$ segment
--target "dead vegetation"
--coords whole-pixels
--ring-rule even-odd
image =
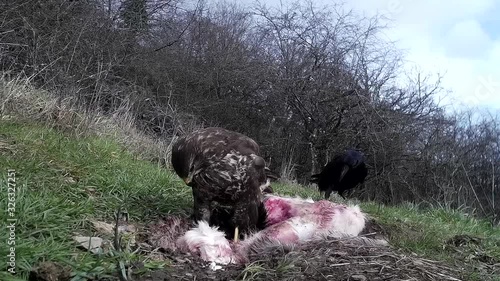
[[[149,160],[163,165],[167,164],[173,137],[167,138],[156,138],[146,134],[139,127],[129,103],[125,102],[111,112],[105,112],[97,108],[90,110],[78,103],[74,97],[61,98],[51,92],[38,89],[31,84],[29,80],[15,79],[8,80],[4,77],[0,77],[0,120],[15,120],[19,122],[37,122],[57,129],[63,132],[75,135],[79,137],[90,136],[97,136],[111,138],[118,142],[141,159]],[[0,140],[0,150],[9,150],[8,146]]]
[[[174,241],[188,229],[191,225],[187,215],[165,216],[154,223],[142,226],[122,222],[117,225],[120,233],[129,233],[127,251],[131,251],[143,257],[143,261],[152,260],[164,263],[165,268],[148,270],[143,262],[136,261],[122,264],[122,270],[129,273],[120,278],[116,275],[103,278],[98,280],[128,280],[145,281],[168,280],[348,280],[356,281],[373,280],[398,280],[447,281],[470,280],[467,270],[467,260],[458,260],[453,264],[422,257],[380,242],[387,240],[388,233],[384,226],[371,219],[367,220],[367,226],[359,237],[338,239],[328,238],[320,242],[311,242],[298,246],[291,247],[283,246],[267,246],[253,249],[249,256],[251,261],[244,265],[224,265],[218,268],[188,253],[184,253],[176,248]],[[62,264],[48,261],[40,263],[32,269],[29,280],[51,281],[71,279],[71,268]],[[481,239],[468,235],[457,235],[443,244],[443,248],[452,246],[457,251],[465,251],[473,244],[476,250],[481,248]],[[478,257],[480,268],[492,278],[480,280],[494,280],[494,273],[500,271],[500,262],[491,257]],[[92,221],[93,228],[109,245],[112,239],[113,224],[99,221]]]

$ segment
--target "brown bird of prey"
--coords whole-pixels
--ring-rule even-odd
[[[217,127],[210,127],[197,130],[179,139],[172,147],[171,162],[176,173],[188,186],[192,187],[194,201],[193,208],[194,221],[205,220],[211,225],[215,225],[225,232],[227,237],[237,241],[241,234],[247,234],[253,231],[263,229],[266,219],[266,213],[262,200],[262,191],[269,188],[269,181],[266,176],[265,160],[259,155],[259,146],[254,140],[240,133]]]

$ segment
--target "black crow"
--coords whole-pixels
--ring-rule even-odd
[[[347,190],[353,189],[359,184],[363,184],[368,173],[365,161],[365,156],[359,151],[350,149],[341,154],[336,155],[333,160],[328,163],[322,170],[321,173],[311,175],[310,182],[317,184],[320,192],[325,192],[325,199],[329,198],[332,191],[337,191],[340,196],[345,199],[343,193]]]

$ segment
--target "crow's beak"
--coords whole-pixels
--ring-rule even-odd
[[[182,179],[184,180],[182,181],[184,181],[186,185],[189,185],[190,181],[191,183],[191,178],[187,177]]]

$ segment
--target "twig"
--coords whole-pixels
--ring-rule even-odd
[[[471,189],[476,198],[477,202],[478,202],[481,209],[483,213],[483,215],[486,215],[486,213],[477,194],[474,188],[467,171],[462,163],[462,167],[465,173],[467,179],[469,183]]]
[[[115,221],[114,240],[114,247],[117,252],[121,252],[122,251],[121,244],[122,240],[119,231],[119,223],[121,212],[121,207],[118,207],[118,209],[116,213]],[[123,260],[119,260],[117,264],[117,268],[119,280],[122,281],[128,281],[127,275],[128,275],[125,270],[125,264]]]

